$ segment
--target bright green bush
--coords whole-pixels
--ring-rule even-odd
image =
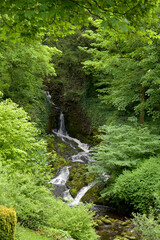
[[[0,239],[3,240],[15,240],[15,233],[17,220],[16,215],[16,213],[13,208],[8,208],[4,206],[0,206]]]
[[[152,158],[148,160],[145,161],[140,167],[135,170],[131,171],[126,171],[121,175],[118,177],[114,186],[113,193],[114,191],[115,196],[125,201],[126,204],[131,205],[132,205],[134,209],[143,212],[149,211],[150,206],[156,207],[157,203],[156,194],[159,196],[160,192],[158,184],[160,177],[160,162],[159,157],[157,158]]]
[[[21,108],[10,100],[7,100],[0,103],[0,158],[3,165],[9,165],[11,170],[20,169],[23,171],[37,172],[42,172],[47,166],[46,142],[39,138],[40,133],[36,127],[34,123],[31,123],[28,114]],[[37,169],[38,166],[38,171]]]

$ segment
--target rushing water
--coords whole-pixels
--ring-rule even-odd
[[[72,150],[74,150],[74,154],[70,156],[70,160],[74,163],[81,163],[85,164],[89,162],[90,160],[89,155],[90,149],[88,144],[83,143],[79,140],[75,138],[70,137],[66,130],[65,123],[65,118],[63,112],[51,101],[51,97],[47,91],[47,97],[48,99],[56,108],[60,110],[59,123],[59,127],[58,131],[57,129],[52,130],[53,134],[57,136],[59,138],[64,142],[69,145]],[[80,189],[75,198],[72,197],[70,193],[70,188],[69,190],[66,186],[66,182],[68,181],[70,173],[69,170],[72,166],[68,165],[70,166],[66,166],[59,170],[59,172],[49,183],[53,184],[56,191],[57,195],[61,196],[64,200],[69,202],[71,206],[72,205],[78,205],[81,199],[89,189],[93,187],[96,183],[96,182],[89,183],[88,185]]]

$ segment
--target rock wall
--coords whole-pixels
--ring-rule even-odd
[[[61,111],[64,113],[65,117],[65,123],[67,131],[68,133],[69,131],[70,136],[75,137],[83,141],[87,139],[90,143],[93,133],[91,121],[84,112],[81,106],[81,102],[77,100],[76,96],[75,95],[77,94],[70,94],[72,95],[66,97],[65,94],[64,87],[63,89],[63,84],[55,84],[51,83],[53,84],[46,84],[48,85],[48,89],[52,97],[52,100],[57,107],[58,105],[57,109],[53,104],[52,107],[52,112],[51,119],[50,128],[59,128],[58,123],[60,112]]]

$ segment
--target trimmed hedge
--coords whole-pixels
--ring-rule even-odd
[[[8,208],[4,206],[0,206],[0,239],[3,240],[15,240],[15,233],[17,220],[16,213],[13,208]]]

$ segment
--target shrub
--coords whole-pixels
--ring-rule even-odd
[[[133,126],[129,125],[108,125],[110,126],[105,125],[99,128],[100,135],[98,136],[101,142],[98,145],[94,147],[93,152],[93,156],[96,161],[92,165],[92,169],[101,176],[103,172],[111,174],[113,178],[113,176],[119,176],[122,172],[122,171],[126,169],[131,170],[136,168],[140,163],[146,159],[148,159],[153,156],[158,155],[160,152],[159,136],[155,134],[151,133],[151,131],[146,127],[140,126],[135,122]],[[135,121],[134,119],[129,120]]]
[[[0,239],[3,240],[15,240],[15,232],[17,219],[16,216],[16,212],[12,209],[14,208],[8,208],[4,206],[0,206]]]
[[[145,161],[140,167],[135,170],[131,171],[125,171],[122,175],[117,178],[113,191],[116,196],[117,197],[123,200],[128,204],[130,204],[135,208],[133,209],[138,210],[142,212],[147,212],[151,206],[155,207],[157,203],[157,198],[156,200],[155,194],[159,195],[159,188],[158,184],[160,177],[160,168],[159,157],[157,158],[152,158],[148,160]]]
[[[145,240],[159,240],[160,238],[160,227],[159,220],[156,219],[154,215],[150,214],[148,217],[146,214],[140,215],[142,214],[136,214],[138,215],[134,215],[134,217],[133,221],[136,229],[141,232],[142,238],[143,236]]]
[[[35,124],[30,122],[30,118],[26,112],[16,104],[9,100],[7,100],[0,103],[0,159],[2,162],[3,166],[5,165],[9,166],[11,172],[11,169],[14,173],[16,169],[27,172],[31,172],[40,176],[39,172],[45,172],[46,176],[45,168],[49,173],[48,166],[48,157],[46,146],[46,142],[40,138],[40,133],[35,126]],[[42,176],[45,174],[41,174],[41,178]]]

